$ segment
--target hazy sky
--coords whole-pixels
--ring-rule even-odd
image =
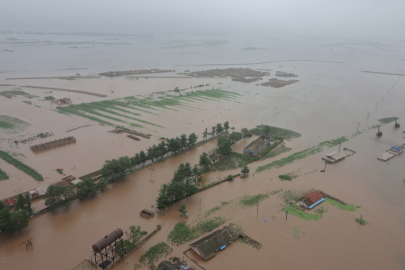
[[[84,31],[150,34],[197,33],[221,32],[227,34],[245,34],[252,33],[265,36],[273,34],[306,35],[337,37],[384,38],[405,39],[405,27],[405,0],[286,0],[252,0],[248,1],[228,0],[108,0],[0,0],[0,30],[63,31]]]

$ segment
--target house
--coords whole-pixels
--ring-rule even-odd
[[[215,256],[216,251],[225,249],[227,245],[228,245],[238,238],[238,237],[243,235],[242,233],[233,228],[229,226],[225,226],[225,227],[212,233],[209,235],[191,244],[190,245],[191,249],[205,260],[207,260]]]
[[[172,262],[168,261],[162,261],[158,266],[158,268],[156,269],[163,270],[178,270],[181,268],[178,266],[173,264]]]
[[[308,209],[311,209],[325,200],[325,195],[322,191],[318,190],[315,190],[308,193],[300,198],[296,200],[298,205]]]
[[[266,136],[260,136],[259,138],[255,140],[246,147],[244,149],[243,154],[249,155],[253,156],[260,152],[262,149],[270,145],[270,137]]]

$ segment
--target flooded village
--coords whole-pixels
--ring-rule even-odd
[[[278,39],[230,40],[134,36],[105,41],[103,37],[91,37],[91,46],[83,41],[84,37],[52,37],[31,36],[2,34],[0,38],[0,63],[0,83],[0,269],[117,269],[204,269],[405,269],[405,176],[403,166],[405,159],[405,116],[404,43],[379,42],[378,46],[360,42],[337,42],[333,40]],[[40,55],[30,53],[30,48],[21,43],[35,45],[35,49],[47,53],[51,59],[40,65]]]

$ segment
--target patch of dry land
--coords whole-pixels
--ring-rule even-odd
[[[280,77],[298,77],[298,75],[291,73],[279,71],[277,71],[275,75],[275,76]]]
[[[293,84],[297,82],[299,82],[299,80],[282,80],[275,78],[273,78],[266,82],[259,85],[266,86],[270,86],[276,88],[280,88],[288,85]]]
[[[158,73],[166,73],[175,72],[175,70],[154,69],[153,69],[141,69],[139,70],[118,71],[111,71],[107,72],[99,73],[99,76],[114,77],[124,76],[133,75],[153,74]]]
[[[264,72],[255,70],[248,68],[229,68],[225,69],[212,69],[210,70],[193,72],[189,73],[189,76],[196,77],[231,77],[233,81],[248,83],[260,80],[265,76],[269,76],[271,74],[268,72]]]

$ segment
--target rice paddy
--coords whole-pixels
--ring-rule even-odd
[[[78,105],[60,106],[56,108],[58,112],[69,115],[75,115],[92,120],[104,125],[114,126],[121,125],[129,125],[133,127],[143,128],[147,125],[165,128],[162,126],[142,119],[142,113],[149,114],[157,114],[163,109],[177,111],[176,107],[188,109],[193,108],[189,104],[195,101],[211,101],[226,100],[230,101],[239,96],[239,94],[219,89],[211,89],[201,91],[189,92],[179,95],[169,95],[158,97],[154,97],[138,98],[134,96],[127,97],[120,99],[96,102],[77,104]]]
[[[30,124],[17,118],[9,116],[10,115],[0,115],[0,130],[5,132],[6,133],[10,134],[14,134],[22,131],[26,129]]]
[[[44,180],[42,175],[41,175],[35,170],[25,164],[19,160],[13,157],[8,153],[1,150],[0,151],[0,158],[12,165],[18,169],[29,175],[33,178],[38,181],[42,181]]]

